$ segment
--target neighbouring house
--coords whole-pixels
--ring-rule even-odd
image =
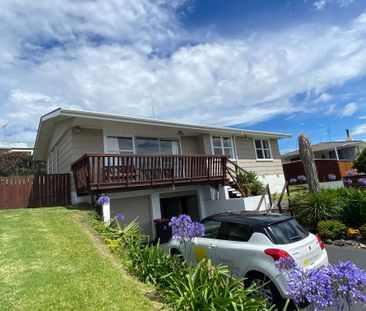
[[[24,142],[4,141],[0,141],[0,154],[3,153],[12,153],[19,152],[26,153],[32,155],[33,153],[33,145],[30,143]]]
[[[316,166],[317,167],[318,175],[320,181],[329,181],[329,174],[333,174],[336,176],[336,180],[340,180],[343,177],[347,176],[347,171],[352,170],[355,159],[359,152],[366,148],[366,143],[363,141],[352,140],[348,130],[346,130],[347,136],[347,140],[343,141],[324,142],[311,145],[311,148],[313,152]],[[304,175],[304,170],[303,165],[300,159],[299,150],[295,150],[281,155],[285,176],[287,181],[300,175]]]
[[[156,234],[154,220],[171,217],[183,213],[189,214],[195,221],[219,211],[248,209],[250,204],[258,204],[258,197],[243,199],[241,190],[235,189],[237,172],[241,170],[254,171],[264,183],[269,185],[272,192],[281,192],[285,182],[277,140],[292,136],[287,134],[187,124],[101,113],[70,110],[60,108],[41,117],[35,145],[34,160],[43,160],[47,162],[48,173],[69,173],[73,175],[72,194],[73,203],[87,201],[97,194],[107,193],[112,198],[109,211],[111,217],[122,211],[128,221],[138,217],[144,232],[154,237]]]

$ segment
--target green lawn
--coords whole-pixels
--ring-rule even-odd
[[[126,273],[121,267],[120,263],[103,250],[103,243],[92,238],[83,225],[79,220],[83,212],[62,208],[42,208],[38,209],[24,209],[0,211],[0,310],[131,310],[159,310],[159,305],[147,298],[149,289]]]

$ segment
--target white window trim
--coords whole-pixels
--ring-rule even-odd
[[[104,153],[108,153],[108,147],[107,138],[112,136],[113,137],[130,137],[132,138],[133,148],[133,154],[136,154],[136,137],[155,138],[161,140],[174,140],[178,141],[179,148],[179,152],[178,155],[183,154],[181,139],[181,137],[174,137],[158,136],[140,135],[134,135],[125,133],[121,133],[121,132],[117,130],[118,131],[103,130],[103,137]]]
[[[107,141],[108,137],[121,137],[132,138],[133,155],[134,154],[136,154],[135,139],[135,138],[133,135],[129,134],[125,134],[118,131],[103,131],[103,137],[104,149],[104,153],[109,153],[108,149],[108,145]]]
[[[256,161],[261,162],[273,162],[274,159],[273,158],[272,148],[270,139],[253,138],[253,144],[256,160]],[[257,149],[255,143],[256,140],[260,140],[261,142],[262,151],[264,150],[262,141],[268,141],[269,149],[271,156],[271,158],[262,158],[264,159],[258,158],[257,153]]]
[[[216,154],[214,152],[213,137],[220,137],[221,145],[222,155],[225,156],[224,149],[225,149],[223,145],[223,137],[228,138],[230,138],[231,142],[231,149],[233,158],[232,156],[231,158],[227,157],[231,160],[236,160],[236,153],[234,147],[233,141],[233,137],[232,136],[218,135],[210,135],[211,150],[211,154],[214,155]],[[226,148],[228,148],[227,146]]]

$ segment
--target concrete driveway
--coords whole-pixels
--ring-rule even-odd
[[[356,264],[359,268],[366,270],[366,249],[356,249],[356,248],[341,246],[343,247],[332,245],[326,245],[326,249],[328,253],[329,261],[329,262],[334,264],[338,263],[339,260],[345,261],[347,260],[351,261]]]

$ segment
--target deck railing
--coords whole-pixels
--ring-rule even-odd
[[[145,187],[168,185],[174,185],[194,183],[224,183],[226,179],[226,175],[227,157],[223,156],[191,155],[128,155],[112,154],[88,153],[72,164],[72,169],[74,177],[76,190],[78,194],[85,194],[94,191],[128,189],[130,190]]]

